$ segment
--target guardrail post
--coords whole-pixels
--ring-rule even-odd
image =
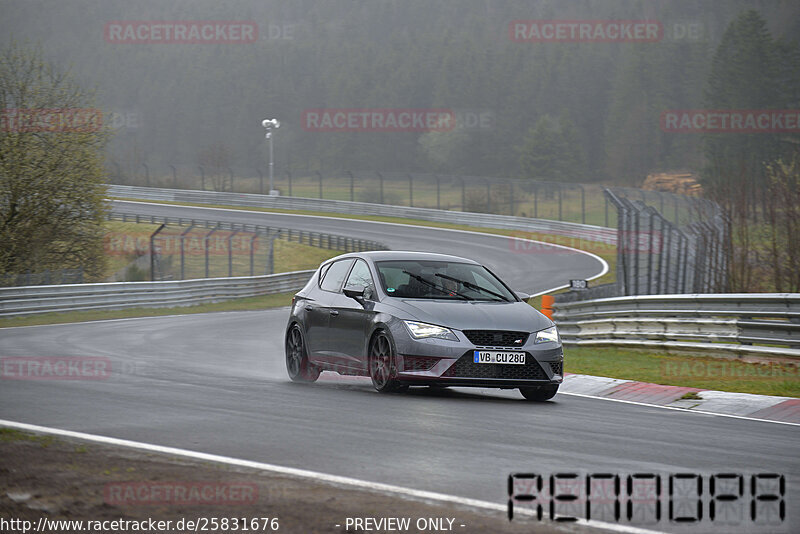
[[[154,239],[167,225],[162,223],[150,236],[150,274],[151,281],[156,281],[155,272],[155,259],[156,251],[154,245]]]
[[[250,240],[250,277],[254,276],[254,243],[258,236],[258,234],[254,232]]]
[[[266,274],[273,274],[274,270],[274,250],[275,240],[280,237],[280,233],[272,235],[269,239],[269,246],[267,256]]]
[[[228,240],[228,276],[231,277],[233,276],[232,261],[232,241],[234,236],[239,233],[240,230],[235,230],[229,235]]]
[[[191,231],[194,227],[194,221],[186,230],[180,234],[180,250],[181,254],[180,265],[180,270],[181,280],[185,280],[185,258],[184,239],[186,234]]]
[[[204,236],[204,241],[205,263],[205,278],[209,278],[209,239],[211,235],[219,229],[219,223],[217,223],[216,227],[209,232],[209,233]]]

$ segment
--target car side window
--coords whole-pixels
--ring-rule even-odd
[[[360,288],[368,288],[371,295],[375,295],[375,288],[373,279],[368,266],[363,260],[357,260],[345,284],[345,288],[352,286]]]
[[[320,283],[320,288],[327,291],[337,292],[341,287],[344,280],[353,262],[353,259],[345,259],[334,262],[327,270]]]

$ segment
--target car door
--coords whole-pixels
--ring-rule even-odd
[[[308,350],[310,361],[330,363],[333,352],[330,333],[330,317],[335,308],[337,297],[341,296],[340,290],[353,262],[353,258],[346,258],[332,263],[323,273],[310,299],[304,301],[305,313],[306,342]]]
[[[365,295],[361,302],[342,293],[338,295],[335,301],[336,305],[331,312],[329,329],[333,343],[334,356],[338,365],[361,370],[366,369],[366,338],[369,333],[374,312],[376,294],[374,280],[367,262],[362,259],[357,259],[350,272],[342,288],[365,288]]]

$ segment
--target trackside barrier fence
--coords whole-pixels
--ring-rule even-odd
[[[555,303],[553,318],[557,323],[563,342],[568,345],[617,346],[657,349],[661,351],[684,351],[735,356],[770,356],[800,358],[800,293],[782,293],[778,294],[704,294],[644,295]]]
[[[101,283],[0,288],[0,316],[20,316],[54,312],[63,312],[93,310],[115,310],[133,308],[151,308],[189,306],[233,299],[289,292],[301,289],[315,271],[308,270],[250,277],[216,278],[172,281]]]

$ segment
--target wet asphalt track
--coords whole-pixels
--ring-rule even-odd
[[[236,457],[503,503],[509,472],[656,472],[660,473],[777,472],[787,476],[788,521],[760,531],[745,522],[743,532],[800,532],[796,509],[800,499],[800,427],[674,411],[560,394],[551,403],[527,404],[516,391],[455,389],[436,393],[421,387],[404,395],[381,395],[372,390],[368,379],[325,377],[312,387],[290,383],[285,374],[282,345],[287,309],[252,312],[235,312],[6,329],[0,330],[0,357],[53,356],[94,356],[110,358],[113,370],[109,379],[92,381],[34,381],[0,380],[0,418]],[[600,264],[588,256],[561,253],[515,254],[505,238],[329,219],[216,211],[128,204],[123,207],[137,212],[194,216],[326,231],[381,241],[393,249],[405,248],[462,254],[485,262],[517,289],[536,292],[599,272]],[[733,527],[711,531],[707,523],[694,531],[735,532]],[[674,530],[664,521],[654,528]]]

